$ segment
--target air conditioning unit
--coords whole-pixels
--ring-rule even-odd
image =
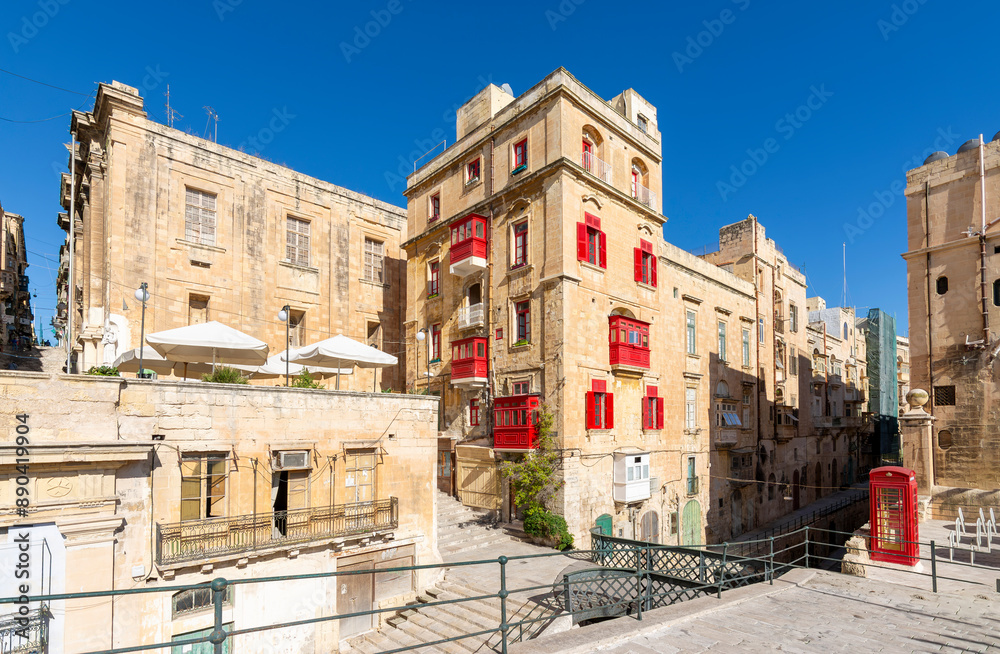
[[[272,468],[275,470],[296,470],[309,468],[309,451],[285,451],[274,453]]]

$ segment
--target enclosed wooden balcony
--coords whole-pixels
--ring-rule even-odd
[[[499,451],[514,452],[526,452],[538,448],[538,428],[540,399],[538,393],[495,398],[494,407],[494,449]]]
[[[449,255],[451,273],[463,277],[486,269],[488,261],[488,242],[486,234],[486,218],[477,214],[472,214],[464,219],[455,223],[451,228],[451,243]]]
[[[471,337],[452,342],[451,383],[455,386],[468,389],[486,386],[488,379],[487,337]]]
[[[613,372],[642,372],[649,369],[650,363],[649,323],[624,316],[614,315],[610,317],[609,338],[610,363]]]

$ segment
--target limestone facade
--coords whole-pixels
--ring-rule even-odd
[[[116,82],[100,85],[92,112],[74,112],[71,127],[78,140],[75,188],[66,173],[62,179],[61,203],[69,211],[71,193],[76,195],[73,342],[76,372],[105,362],[108,350],[102,343],[109,332],[114,335],[116,355],[139,345],[141,308],[133,293],[145,281],[150,295],[145,318],[146,334],[213,319],[268,342],[273,355],[284,349],[286,326],[276,315],[286,305],[290,306],[291,345],[304,345],[339,334],[376,345],[400,358],[400,366],[377,371],[359,370],[340,387],[361,390],[401,388],[404,356],[400,331],[405,301],[405,267],[400,242],[406,214],[399,208],[150,120],[137,89]],[[70,218],[62,213],[59,224],[69,232]],[[60,294],[65,295],[65,280],[60,280]]]
[[[1000,481],[1000,386],[998,380],[1000,345],[997,335],[1000,322],[1000,232],[996,219],[1000,212],[1000,140],[996,137],[979,148],[978,139],[966,143],[957,154],[934,153],[923,165],[906,173],[908,249],[906,253],[909,309],[910,387],[927,391],[931,397],[924,407],[934,418],[932,450],[924,466],[920,442],[904,442],[905,463],[918,471],[921,489],[928,488],[936,501],[995,505]]]
[[[901,415],[906,409],[906,396],[910,389],[910,359],[909,340],[907,337],[897,336],[896,341],[897,341],[896,352],[897,356],[899,412]]]
[[[22,518],[14,514],[18,454],[13,443],[0,446],[0,557],[8,557],[18,534],[28,532],[40,552],[44,540],[50,563],[36,557],[33,575],[45,575],[54,593],[166,587],[208,582],[219,576],[230,580],[423,564],[439,561],[434,538],[436,402],[428,397],[353,392],[224,385],[33,373],[0,373],[2,428],[12,435],[21,424],[28,425],[28,513]],[[60,651],[75,652],[162,642],[210,628],[213,610],[179,590],[105,599],[54,601],[53,639]],[[224,613],[225,622],[235,629],[350,612],[409,601],[432,574],[380,574],[234,586]],[[370,619],[325,621],[308,627],[240,636],[234,646],[248,651],[329,652],[347,635],[372,627]],[[43,580],[34,576],[33,596]]]
[[[0,316],[0,343],[6,351],[16,343],[24,347],[30,346],[34,338],[33,317],[30,302],[29,279],[26,274],[27,262],[27,254],[24,236],[24,220],[22,216],[6,211],[0,206],[0,261],[0,302],[4,308]]]

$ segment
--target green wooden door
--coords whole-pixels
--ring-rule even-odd
[[[202,642],[202,643],[171,646],[171,654],[213,654],[214,650],[214,645],[210,642]],[[213,626],[206,629],[173,636],[172,641],[185,640],[196,637],[202,637],[210,635],[213,630]],[[227,638],[223,643],[222,650],[223,654],[229,654],[232,650],[230,645],[232,638]],[[233,631],[233,623],[227,623],[223,625],[223,630],[228,633]]]
[[[685,504],[682,515],[682,544],[686,546],[701,545],[701,511],[699,502],[696,500],[691,500]]]
[[[609,514],[603,514],[595,521],[595,527],[599,528],[601,534],[611,536],[613,527],[612,518]]]

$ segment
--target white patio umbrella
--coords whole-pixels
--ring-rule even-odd
[[[268,357],[266,363],[254,370],[254,377],[259,379],[282,377],[286,375],[286,351]],[[311,374],[324,377],[340,374],[348,375],[353,373],[353,368],[328,368],[317,366],[304,366],[300,364],[288,362],[287,372],[291,376],[299,376],[306,367]]]
[[[143,352],[143,367],[147,370],[151,370],[160,375],[168,375],[172,374],[185,377],[189,374],[199,376],[203,374],[212,372],[211,364],[196,363],[191,364],[189,369],[187,363],[180,363],[166,359],[151,347],[144,347]],[[139,348],[123,352],[115,361],[113,365],[121,372],[139,373]]]
[[[218,364],[242,366],[260,366],[266,362],[269,348],[266,343],[246,334],[216,321],[211,321],[147,335],[146,342],[165,359],[182,363],[211,363],[213,368]]]
[[[324,367],[337,368],[349,367],[376,368],[394,365],[399,362],[396,357],[342,335],[338,335],[329,339],[292,351],[290,361],[305,365],[311,364]],[[339,389],[339,373],[337,379],[337,389]]]

